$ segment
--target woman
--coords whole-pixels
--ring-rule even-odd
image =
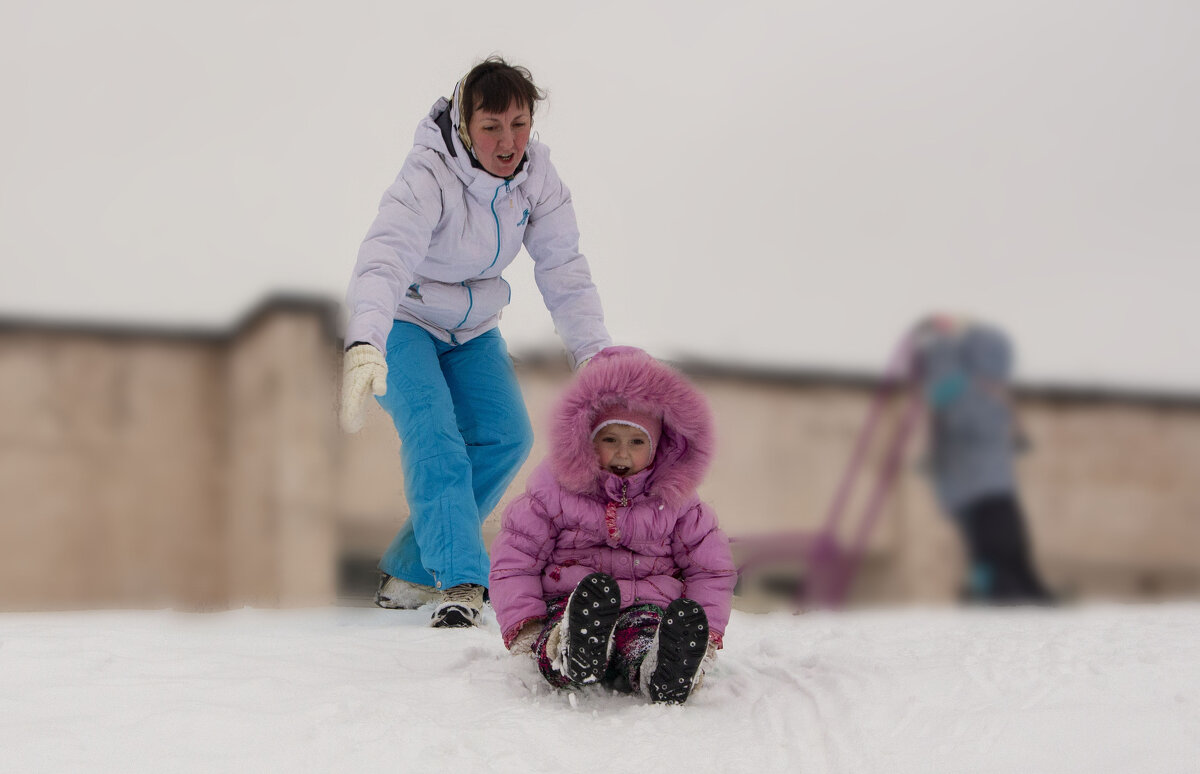
[[[456,86],[452,100],[439,99],[418,126],[413,147],[396,180],[383,197],[378,214],[361,246],[347,295],[349,311],[341,413],[342,428],[351,433],[362,427],[365,396],[374,393],[397,427],[410,517],[379,562],[383,576],[375,602],[383,607],[410,608],[436,600],[431,623],[437,627],[477,626],[490,567],[480,528],[529,453],[533,434],[506,347],[497,328],[500,312],[510,299],[511,289],[501,275],[523,245],[534,260],[536,281],[573,364],[581,364],[610,343],[587,261],[578,248],[578,232],[571,197],[549,159],[549,149],[530,136],[535,107],[544,97],[527,70],[493,56],[471,70]]]

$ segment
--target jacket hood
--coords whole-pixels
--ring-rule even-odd
[[[707,401],[682,375],[639,349],[631,347],[608,347],[596,355],[580,370],[559,401],[552,419],[550,446],[551,466],[556,478],[565,489],[580,494],[605,492],[604,478],[613,475],[599,468],[591,439],[591,430],[595,419],[601,412],[620,405],[662,417],[662,433],[646,483],[646,492],[672,505],[680,505],[694,495],[710,464],[714,445],[712,418]]]
[[[428,148],[443,156],[448,167],[453,170],[457,177],[468,187],[482,175],[487,175],[486,171],[472,163],[473,157],[463,143],[458,133],[458,110],[446,97],[440,97],[432,106],[428,114],[418,125],[414,138],[414,146]]]
[[[963,335],[960,348],[963,365],[968,372],[980,378],[995,381],[1007,381],[1011,377],[1013,369],[1013,354],[1009,340],[1002,332],[993,327],[976,325],[970,328]]]
[[[486,171],[476,159],[473,152],[468,146],[468,134],[461,121],[460,106],[462,79],[455,86],[453,99],[441,97],[434,103],[428,114],[418,125],[414,138],[414,145],[431,149],[444,157],[447,164],[468,189],[477,182],[490,189],[496,185],[496,181],[504,181]],[[531,137],[525,155],[509,183],[513,185],[523,182],[527,175],[525,171],[530,157],[530,149],[537,141]]]

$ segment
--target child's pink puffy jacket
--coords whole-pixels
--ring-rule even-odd
[[[700,501],[695,491],[707,468],[713,451],[712,421],[706,401],[681,375],[634,347],[609,347],[594,357],[576,377],[557,408],[552,425],[550,454],[529,478],[526,493],[507,507],[500,532],[491,547],[490,598],[507,646],[527,622],[545,617],[548,601],[568,594],[585,575],[598,570],[609,574],[619,582],[622,607],[648,602],[664,607],[673,599],[686,596],[705,606],[712,638],[719,646],[728,621],[736,573],[728,542],[711,508]],[[600,411],[619,403],[635,409],[662,412],[662,433],[651,468],[623,479],[599,467],[590,437],[591,425]]]

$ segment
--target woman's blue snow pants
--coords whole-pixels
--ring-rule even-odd
[[[393,419],[401,441],[400,455],[410,516],[382,557],[379,567],[385,573],[411,582],[447,588],[463,583],[488,584],[489,562],[481,531],[482,522],[490,514],[528,455],[533,441],[532,429],[506,345],[497,328],[459,345],[442,342],[415,324],[396,321],[387,341],[387,394],[376,399]]]

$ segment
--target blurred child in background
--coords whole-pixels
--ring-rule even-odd
[[[929,317],[918,326],[914,366],[930,415],[929,472],[942,507],[952,516],[964,540],[969,560],[967,596],[974,601],[1007,604],[1051,602],[1034,564],[1025,518],[1018,495],[1014,458],[1025,442],[1015,418],[1009,387],[1013,369],[1013,351],[1007,336],[995,327],[945,315]]]

